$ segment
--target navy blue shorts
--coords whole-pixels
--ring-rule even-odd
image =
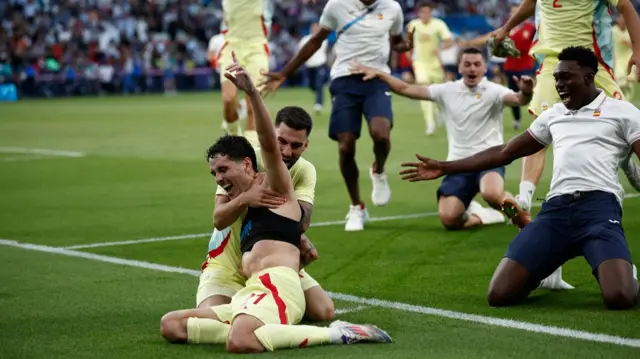
[[[466,209],[472,200],[480,190],[480,181],[484,175],[490,172],[496,172],[504,178],[505,172],[505,166],[481,172],[454,174],[445,176],[437,191],[437,197],[438,201],[442,196],[453,196],[459,199],[464,205]]]
[[[334,140],[337,140],[337,135],[341,133],[355,133],[357,138],[360,137],[362,121],[362,114],[369,123],[374,117],[380,117],[387,118],[392,124],[393,118],[391,102],[391,94],[388,85],[383,81],[377,78],[367,81],[362,81],[362,75],[353,75],[336,78],[332,81],[329,88],[332,98],[332,107],[329,128],[329,137]]]
[[[532,276],[532,281],[537,282],[545,278],[570,259],[583,255],[591,266],[593,274],[602,262],[612,259],[623,259],[631,263],[631,258],[622,225],[622,210],[615,196],[610,193],[599,191],[590,191],[558,196],[544,202],[540,213],[513,239],[508,248],[505,256],[523,265]]]

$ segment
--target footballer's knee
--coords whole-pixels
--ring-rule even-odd
[[[387,118],[381,117],[375,117],[371,119],[370,126],[369,131],[370,129],[370,135],[374,143],[387,142],[390,140],[390,122]]]
[[[166,314],[162,317],[160,323],[160,327],[161,335],[168,341],[172,343],[184,343],[188,340],[187,326],[187,322],[188,318],[183,317],[179,311],[175,311]]]
[[[503,200],[504,200],[504,193],[502,190],[498,189],[488,189],[481,193],[482,197],[491,207],[496,208],[501,208]]]
[[[637,292],[630,290],[626,290],[623,288],[615,288],[615,289],[602,290],[602,296],[606,307],[611,310],[625,310],[633,308],[636,304],[637,300]]]
[[[348,133],[338,135],[338,140],[339,154],[342,159],[355,158],[356,145],[355,147],[356,141],[355,136],[349,133]]]
[[[234,321],[229,332],[226,344],[226,350],[230,353],[236,353],[240,354],[247,353],[255,353],[264,352],[265,350],[255,334],[255,330],[264,325],[257,318],[247,315],[239,315]]]
[[[311,288],[305,291],[305,298],[307,303],[305,316],[312,321],[330,321],[335,319],[335,305],[331,299],[321,287],[317,286],[318,287]],[[318,290],[323,292],[319,294]]]
[[[496,269],[490,282],[487,297],[489,305],[493,307],[499,307],[512,305],[516,304],[526,298],[530,291],[531,286],[529,285],[530,275],[528,271],[519,263],[509,258],[503,258]]]
[[[444,211],[446,212],[440,212],[439,216],[442,224],[447,230],[455,230],[462,229],[464,225],[464,220],[460,214]]]

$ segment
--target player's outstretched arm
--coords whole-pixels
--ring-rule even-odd
[[[265,80],[257,85],[260,88],[264,87],[262,93],[275,92],[287,77],[298,69],[317,51],[321,48],[322,44],[327,38],[331,34],[332,30],[322,27],[299,49],[299,50],[280,72],[264,72]]]
[[[263,101],[259,92],[252,82],[245,69],[238,63],[235,52],[232,52],[233,64],[226,69],[225,77],[231,81],[236,87],[244,92],[252,107],[254,112],[254,119],[266,171],[269,187],[278,193],[285,196],[290,199],[295,199],[293,187],[289,172],[283,161],[279,148],[275,131],[269,111]]]
[[[435,179],[444,175],[469,172],[478,172],[498,167],[505,166],[517,159],[523,157],[536,153],[545,147],[528,131],[514,138],[505,144],[492,147],[475,155],[460,160],[452,161],[438,161],[415,154],[419,162],[402,163],[402,167],[408,167],[408,169],[401,171],[402,179],[412,182]]]
[[[351,72],[355,74],[362,74],[365,81],[376,77],[386,82],[394,93],[413,99],[432,101],[428,87],[423,85],[416,85],[407,83],[386,73],[358,63],[354,63],[351,68]]]
[[[496,43],[502,42],[509,34],[511,30],[535,14],[535,10],[537,1],[535,0],[524,0],[520,5],[516,13],[512,16],[509,19],[502,27],[491,33],[492,36],[496,38]]]
[[[616,7],[617,9],[623,17],[631,39],[633,52],[628,64],[627,73],[628,75],[631,71],[634,64],[635,66],[639,76],[640,75],[640,19],[632,3],[628,0],[619,0],[619,1]],[[640,82],[640,76],[638,78]]]

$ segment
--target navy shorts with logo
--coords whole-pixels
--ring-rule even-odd
[[[330,91],[332,98],[332,107],[329,128],[329,137],[336,141],[338,133],[355,133],[358,139],[360,137],[362,121],[362,114],[369,123],[374,117],[383,117],[388,119],[392,125],[393,118],[390,89],[385,82],[377,78],[366,81],[362,81],[362,75],[351,75],[349,76],[339,77],[333,80],[330,85]]]
[[[480,181],[485,174],[492,172],[497,172],[500,176],[504,178],[505,172],[505,167],[499,167],[494,169],[478,172],[448,175],[443,178],[442,182],[437,191],[437,197],[438,201],[442,196],[453,196],[459,199],[464,204],[465,208],[468,208],[469,204],[480,190]]]
[[[582,256],[588,261],[594,274],[599,265],[606,260],[615,259],[622,259],[632,263],[622,224],[622,210],[616,196],[610,193],[601,191],[588,191],[556,196],[543,203],[541,211],[510,243],[505,256],[524,266],[532,276],[532,281],[537,282],[545,278],[571,258]]]

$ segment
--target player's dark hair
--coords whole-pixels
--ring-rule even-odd
[[[587,68],[595,74],[598,70],[598,60],[594,52],[590,49],[585,47],[579,46],[573,46],[563,49],[558,55],[558,60],[563,61],[576,61],[581,68]]]
[[[311,116],[303,108],[296,106],[287,106],[278,111],[276,115],[275,121],[275,125],[278,126],[282,123],[291,128],[297,130],[305,130],[308,137],[312,129],[313,125]]]
[[[483,56],[483,60],[484,59],[484,55],[483,51],[478,48],[474,47],[468,47],[461,50],[458,57],[458,62],[459,64],[462,59],[463,55],[468,54],[478,54]]]
[[[227,155],[231,161],[241,161],[248,157],[251,160],[254,171],[258,172],[256,154],[254,149],[247,139],[245,137],[239,136],[225,135],[217,140],[214,144],[207,149],[205,153],[205,159],[208,161],[218,155]]]
[[[422,0],[421,2],[420,0],[416,6],[417,9],[420,9],[424,7],[428,7],[432,9],[436,8],[435,7],[435,5],[432,1]]]

